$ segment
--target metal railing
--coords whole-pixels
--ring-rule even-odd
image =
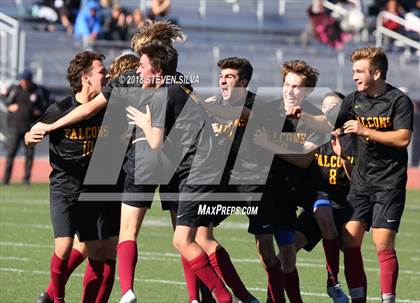
[[[414,48],[420,51],[420,42],[410,38],[396,31],[391,30],[383,26],[383,22],[384,18],[394,21],[400,25],[405,28],[407,25],[407,21],[404,19],[387,11],[383,11],[378,14],[376,22],[376,46],[381,47],[383,44],[383,36],[387,36],[396,40],[406,45]],[[420,29],[416,32],[420,35]]]
[[[15,80],[18,73],[24,69],[25,49],[25,33],[20,29],[20,25],[18,21],[0,12],[0,40],[1,44],[0,51],[0,86],[5,87]]]

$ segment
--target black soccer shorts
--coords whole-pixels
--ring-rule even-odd
[[[108,212],[109,207],[109,202],[78,201],[78,195],[65,195],[57,193],[50,193],[50,212],[55,238],[60,237],[72,237],[76,234],[81,242],[85,241],[104,240],[108,239],[111,236],[115,235],[115,227],[111,226],[110,221],[111,219]]]
[[[384,189],[368,191],[363,191],[365,192],[350,189],[350,192],[347,198],[351,208],[348,215],[351,221],[359,221],[367,223],[368,227],[389,229],[398,232],[399,227],[405,204],[406,189]]]

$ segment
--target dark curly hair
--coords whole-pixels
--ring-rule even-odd
[[[86,74],[90,74],[92,70],[92,62],[97,60],[102,62],[105,58],[105,56],[101,54],[88,51],[84,51],[77,54],[70,62],[67,71],[67,79],[74,95],[82,90],[82,75]]]

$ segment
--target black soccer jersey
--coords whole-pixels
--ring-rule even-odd
[[[305,143],[312,143],[318,146],[325,142],[325,134],[315,131],[307,125],[299,122],[299,119],[288,117],[285,118],[284,126],[279,126],[280,117],[284,117],[285,115],[284,105],[282,101],[275,101],[272,105],[272,109],[270,110],[271,116],[266,122],[266,128],[268,131],[271,141],[281,146],[284,151],[284,154],[290,154],[303,153]],[[278,158],[275,162],[276,168],[276,174],[281,175],[286,185],[293,188],[300,186],[303,179],[308,177],[308,169],[304,168],[300,168],[282,159]],[[303,111],[312,115],[319,115],[323,113],[309,102],[304,102],[303,106]]]
[[[314,177],[321,181],[321,188],[326,191],[332,200],[338,203],[345,201],[347,195],[350,187],[350,181],[346,174],[342,160],[333,150],[331,143],[330,142],[320,147],[316,152],[311,166],[314,171]],[[355,145],[349,145],[350,149],[346,150],[346,158],[350,164],[354,165],[356,158],[356,150],[354,149]],[[339,138],[343,146],[345,145],[344,141],[352,139],[350,135],[345,135]]]
[[[370,97],[361,92],[354,92],[344,99],[337,120],[336,127],[342,127],[346,121],[356,119],[366,127],[380,131],[391,131],[401,129],[413,130],[413,105],[409,97],[398,89],[388,84],[385,93],[377,97]],[[407,150],[388,146],[358,135],[358,156],[352,178],[352,185],[359,190],[372,189],[380,189],[405,188],[407,177]]]
[[[49,134],[50,139],[49,146],[49,156],[52,169],[50,176],[50,186],[51,192],[68,195],[72,195],[87,190],[83,185],[83,182],[96,141],[100,137],[106,137],[109,133],[109,125],[102,125],[104,111],[101,111],[89,119],[55,131]],[[45,123],[52,123],[65,115],[81,104],[77,101],[74,96],[70,96],[49,106],[39,121]]]

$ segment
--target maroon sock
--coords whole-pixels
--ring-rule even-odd
[[[299,280],[297,269],[290,273],[284,273],[285,289],[290,302],[293,303],[302,303],[303,301],[301,297],[300,291]]]
[[[87,263],[83,282],[83,286],[82,303],[95,303],[97,297],[103,280],[104,261],[100,261],[94,260],[89,258]]]
[[[67,262],[67,275],[65,278],[65,283],[67,282],[71,274],[84,260],[84,256],[76,249],[72,249],[70,256]],[[51,299],[54,298],[52,281],[50,279],[48,287],[46,291],[48,295]]]
[[[116,261],[114,260],[109,259],[105,261],[104,265],[103,274],[103,278],[95,303],[107,303],[111,294],[115,278],[115,271]]]
[[[326,266],[328,275],[328,279],[327,284],[330,286],[338,283],[339,262],[340,248],[339,238],[337,236],[334,240],[323,239],[323,244],[326,261]]]
[[[381,293],[385,294],[396,295],[396,287],[398,275],[399,267],[395,249],[389,249],[387,250],[382,250],[377,253],[380,269],[380,279]]]
[[[120,242],[117,248],[118,268],[120,282],[121,292],[123,296],[128,290],[133,289],[134,279],[135,270],[137,261],[137,242],[131,240]]]
[[[53,294],[54,303],[60,303],[64,302],[65,291],[65,287],[67,272],[67,260],[63,260],[59,258],[55,253],[52,257],[51,262],[50,268],[51,280],[53,287]]]
[[[181,255],[181,258],[184,274],[185,279],[189,296],[189,302],[196,300],[198,301],[199,297],[198,286],[198,280],[191,267],[187,260],[183,257]]]
[[[281,264],[278,260],[275,265],[271,267],[266,269],[268,284],[267,297],[267,301],[270,302],[277,303],[281,302],[281,303],[285,302],[284,289],[284,277],[281,266]],[[271,301],[268,300],[270,299]]]
[[[240,300],[245,300],[249,297],[249,293],[241,280],[233,264],[232,263],[228,253],[223,247],[219,246],[214,253],[208,256],[211,264],[213,268],[216,272],[232,290],[233,294]]]
[[[345,275],[351,298],[352,298],[352,302],[366,302],[366,287],[365,285],[366,281],[365,274],[363,266],[363,261],[360,247],[344,247],[344,255]]]
[[[210,264],[207,256],[204,252],[202,254],[190,261],[188,261],[193,271],[197,276],[214,294],[218,302],[219,303],[232,303],[232,296],[225,287],[222,281],[218,276]]]

